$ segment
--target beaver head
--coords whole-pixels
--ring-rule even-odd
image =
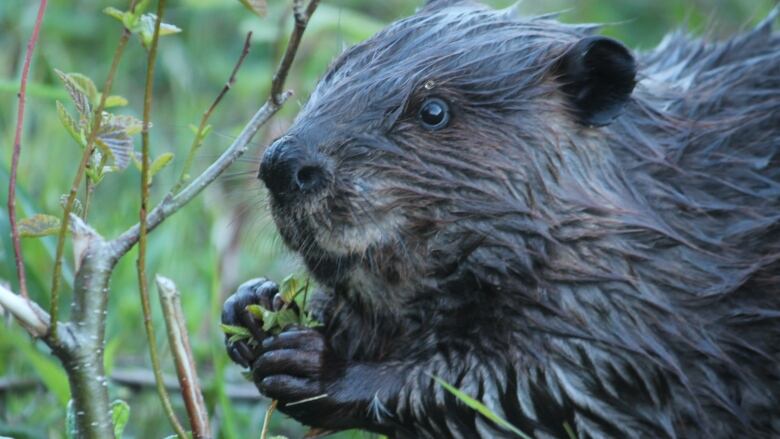
[[[564,25],[547,16],[521,20],[512,10],[494,11],[471,3],[433,2],[411,17],[396,22],[368,40],[346,51],[334,62],[287,133],[266,150],[259,173],[268,188],[274,219],[287,245],[301,253],[314,276],[325,285],[351,284],[351,290],[392,295],[427,287],[442,288],[442,279],[463,275],[461,268],[469,257],[492,260],[485,276],[507,264],[533,282],[536,264],[545,256],[552,205],[545,207],[549,184],[559,179],[558,170],[569,152],[561,146],[570,135],[599,138],[601,129],[619,115],[635,85],[635,62],[628,50],[617,41],[590,35],[592,27]]]

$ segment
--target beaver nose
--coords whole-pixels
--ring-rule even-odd
[[[278,140],[267,149],[262,158],[259,175],[271,193],[278,197],[289,196],[299,193],[307,193],[314,192],[324,187],[327,180],[327,176],[323,165],[309,149],[303,146],[294,138],[287,136]]]

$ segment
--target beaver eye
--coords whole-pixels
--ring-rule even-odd
[[[425,100],[422,104],[418,116],[423,127],[430,130],[438,130],[447,126],[450,118],[449,107],[447,103],[440,98],[430,97]]]

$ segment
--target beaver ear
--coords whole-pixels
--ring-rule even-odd
[[[594,36],[582,39],[573,45],[563,56],[558,66],[563,84],[562,89],[569,98],[576,111],[581,123],[591,126],[605,126],[612,122],[622,111],[629,99],[636,83],[636,62],[628,49],[618,41],[600,36]]]

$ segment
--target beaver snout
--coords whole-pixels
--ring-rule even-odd
[[[318,192],[326,186],[328,179],[328,173],[323,159],[293,136],[285,136],[273,143],[264,153],[260,167],[259,176],[273,196],[280,200],[288,200],[303,194]]]

